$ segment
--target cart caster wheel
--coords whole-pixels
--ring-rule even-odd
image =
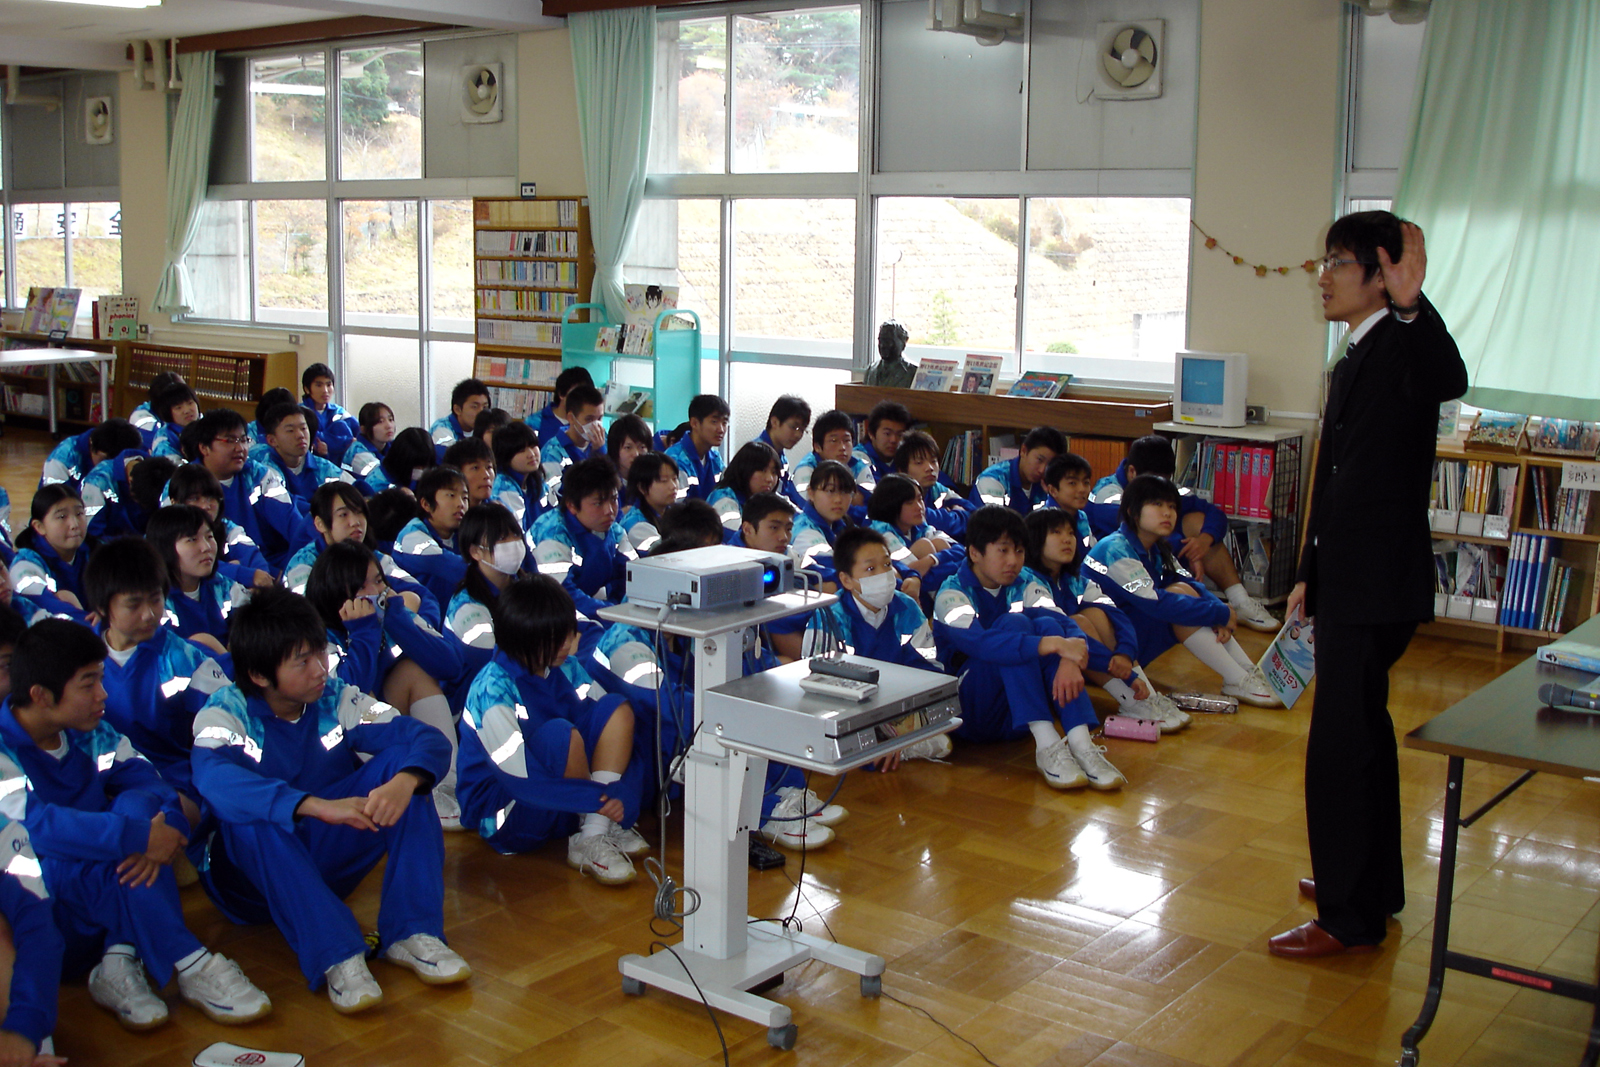
[[[1419,1052],[1415,1051],[1403,1051],[1399,1063],[1400,1067],[1417,1067],[1419,1060]]]
[[[645,990],[645,985],[641,980],[631,977],[623,976],[621,980],[621,989],[624,994],[628,996],[642,996]]]
[[[881,996],[882,990],[882,975],[866,976],[860,976],[860,988],[861,996],[867,998],[876,998]]]
[[[767,1039],[770,1046],[786,1051],[793,1050],[797,1039],[797,1024],[790,1024],[782,1027],[770,1027],[767,1032]]]

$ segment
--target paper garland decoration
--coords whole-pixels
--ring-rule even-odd
[[[1308,259],[1297,267],[1285,266],[1270,267],[1264,264],[1250,264],[1242,257],[1219,245],[1218,240],[1207,233],[1191,220],[1191,225],[1204,239],[1204,247],[1209,250],[1221,251],[1230,258],[1235,265],[1250,266],[1258,277],[1264,277],[1271,273],[1287,275],[1294,269],[1300,269],[1309,274],[1317,274],[1317,260]]]

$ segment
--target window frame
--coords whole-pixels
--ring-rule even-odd
[[[27,295],[25,289],[19,291],[16,269],[16,236],[13,231],[12,212],[16,208],[39,204],[60,204],[65,217],[62,236],[64,285],[69,288],[76,287],[74,277],[72,209],[98,203],[115,204],[120,255],[122,207],[120,189],[104,187],[83,187],[55,190],[28,190],[13,194],[8,185],[0,198],[4,213],[4,285],[0,292],[0,304],[8,310],[19,310],[25,307]],[[84,322],[92,316],[92,302],[80,301],[77,319]]]

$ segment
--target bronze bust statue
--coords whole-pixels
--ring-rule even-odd
[[[903,355],[908,339],[908,332],[900,322],[891,320],[883,323],[880,327],[877,340],[879,359],[865,374],[865,384],[882,387],[905,388],[911,387],[917,368],[904,360]]]

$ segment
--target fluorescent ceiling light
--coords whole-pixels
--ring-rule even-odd
[[[161,6],[161,0],[48,0],[48,2],[67,3],[89,6],[132,9],[140,9]]]

